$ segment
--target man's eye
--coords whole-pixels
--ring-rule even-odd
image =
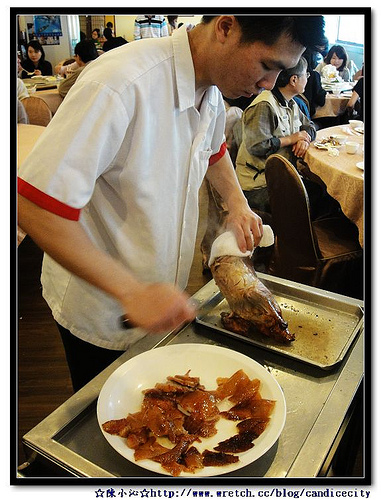
[[[267,71],[271,71],[271,69],[267,64],[263,62],[262,65],[263,69]]]

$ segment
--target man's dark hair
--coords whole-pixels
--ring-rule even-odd
[[[298,62],[297,65],[292,68],[286,69],[281,71],[275,83],[275,87],[282,88],[287,86],[289,82],[291,77],[294,75],[300,76],[307,70],[308,64],[305,58],[301,57]]]
[[[103,34],[106,39],[109,40],[113,38],[112,31],[110,28],[105,28]]]
[[[237,15],[236,18],[240,26],[242,32],[241,43],[252,43],[256,41],[261,41],[267,45],[272,46],[282,34],[289,36],[292,41],[297,42],[307,48],[319,51],[326,45],[327,41],[324,31],[325,24],[323,16],[316,15],[306,16],[266,16],[259,15],[243,16]],[[215,16],[202,16],[202,22],[208,24]]]
[[[84,63],[86,63],[97,58],[98,57],[98,53],[95,46],[94,42],[91,40],[83,40],[76,45],[74,50],[75,54],[79,56]]]
[[[318,64],[318,56],[320,52],[314,50],[308,49],[306,49],[302,55],[306,59],[308,67],[307,67],[309,72],[311,73],[315,69]]]

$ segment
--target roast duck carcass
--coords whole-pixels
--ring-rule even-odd
[[[231,311],[221,313],[221,320],[224,328],[235,333],[250,337],[258,332],[277,341],[288,342],[295,340],[295,335],[289,332],[287,322],[283,319],[281,310],[273,295],[268,289],[258,278],[251,260],[249,256],[241,256],[239,250],[227,250],[224,256],[224,244],[217,245],[218,249],[214,250],[213,245],[209,264],[214,280],[228,303]],[[223,239],[226,232],[218,238]],[[226,239],[232,240],[231,234]],[[236,248],[238,248],[233,235]]]

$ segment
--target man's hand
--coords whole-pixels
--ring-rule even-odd
[[[126,295],[125,299],[121,301],[126,311],[125,315],[129,320],[132,326],[138,326],[152,333],[163,333],[174,329],[194,319],[197,312],[188,295],[173,285],[165,283],[159,283],[141,284],[135,287],[133,292]]]
[[[304,158],[306,152],[310,145],[310,142],[303,139],[304,140],[299,140],[297,143],[293,145],[292,150],[295,156],[299,158]]]
[[[229,213],[226,219],[226,227],[234,232],[239,247],[242,252],[246,252],[248,250],[252,251],[254,247],[258,245],[263,235],[262,219],[257,214],[253,212],[247,204],[233,210],[229,210]]]
[[[304,130],[303,130],[296,132],[290,136],[290,137],[294,138],[292,140],[292,144],[295,144],[300,141],[304,141],[308,142],[308,145],[311,141],[311,138],[309,134]]]
[[[290,135],[278,138],[280,139],[281,148],[282,147],[287,147],[292,146],[292,149],[295,154],[294,148],[300,143],[304,142],[306,143],[306,147],[307,149],[311,141],[311,137],[310,136],[305,130],[301,130]],[[301,148],[301,146],[300,145],[297,149]]]

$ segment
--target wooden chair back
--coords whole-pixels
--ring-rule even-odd
[[[352,286],[354,294],[358,292],[361,287],[363,253],[358,241],[358,231],[355,225],[345,217],[330,217],[313,221],[311,217],[308,195],[301,177],[294,166],[285,158],[280,155],[276,154],[269,157],[266,163],[265,172],[272,214],[272,225],[275,235],[275,246],[272,259],[269,265],[269,273],[283,278],[340,293],[345,293],[351,288],[350,281],[356,282],[356,286]]]
[[[29,123],[34,125],[47,126],[52,118],[52,113],[49,107],[44,100],[36,96],[31,96],[24,99],[23,104],[29,119]]]
[[[314,233],[311,220],[309,200],[305,187],[299,174],[296,169],[287,159],[280,155],[274,154],[266,161],[265,173],[270,202],[272,218],[272,224],[277,240],[277,245],[282,254],[285,261],[296,262],[302,266],[315,266],[320,254]]]

